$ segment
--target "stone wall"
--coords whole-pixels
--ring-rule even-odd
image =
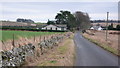
[[[1,63],[3,68],[7,66],[22,66],[26,61],[27,57],[34,56],[36,55],[36,49],[40,49],[41,56],[43,53],[44,55],[44,53],[46,49],[50,49],[58,45],[58,43],[59,43],[63,40],[66,35],[64,34],[59,34],[61,35],[56,35],[51,37],[51,38],[40,41],[38,44],[29,43],[29,44],[23,46],[15,47],[13,49],[5,51],[1,51],[0,54],[2,59],[0,59],[0,65]]]

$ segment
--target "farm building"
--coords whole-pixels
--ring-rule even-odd
[[[66,31],[67,29],[66,25],[47,25],[43,27],[42,26],[41,30],[53,30],[62,31]]]
[[[93,26],[89,29],[94,30],[102,30],[104,29],[100,26]]]

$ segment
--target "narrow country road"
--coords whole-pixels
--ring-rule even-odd
[[[74,37],[74,41],[76,46],[76,57],[75,66],[118,66],[118,57],[114,55],[107,51],[106,51],[98,46],[94,44],[91,42],[90,42],[84,38],[82,36],[80,33],[81,32],[76,32]]]

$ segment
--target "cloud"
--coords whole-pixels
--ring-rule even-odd
[[[40,21],[44,21],[45,23],[48,19],[53,20],[56,14],[38,14],[40,15],[36,14],[31,14],[27,15],[21,14],[4,14],[2,20],[9,20],[16,21],[17,18],[20,18],[31,19],[37,22]]]
[[[54,19],[55,15],[61,10],[67,10],[72,12],[73,14],[76,11],[80,11],[89,13],[89,14],[92,20],[93,19],[105,19],[106,17],[106,12],[109,11],[110,13],[110,19],[117,19],[117,17],[118,9],[117,11],[118,6],[117,2],[2,2],[4,3],[0,4],[0,8],[1,12],[3,15],[4,16],[0,16],[0,19],[3,20],[11,20],[15,21],[18,18],[27,18],[31,19],[35,21],[47,21],[48,19],[52,19],[50,20]],[[2,6],[2,10],[1,8]]]
[[[15,12],[20,13],[38,13],[39,11],[31,9],[26,9],[22,8],[24,9],[14,8],[5,8],[4,7],[3,12],[6,12],[17,13]]]
[[[92,14],[89,14],[89,15],[93,21],[94,18],[95,19],[106,19],[107,13],[96,13]],[[118,13],[109,13],[109,19],[118,19]]]

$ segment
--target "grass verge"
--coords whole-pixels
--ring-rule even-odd
[[[49,65],[53,65],[57,63],[57,61],[56,60],[52,60],[50,61],[46,61],[42,63],[39,65],[37,66],[45,66],[49,64]]]
[[[59,45],[59,46],[52,51],[53,52],[49,51],[51,53],[46,54],[46,58],[41,60],[38,64],[37,66],[73,66],[74,62],[73,63],[75,56],[74,47],[73,43],[74,44],[72,37],[69,38],[65,40],[63,40],[65,41],[60,44]]]
[[[97,40],[95,40],[84,35],[82,36],[95,44],[108,51],[118,56],[120,56],[118,52],[119,51],[113,48],[108,45],[106,45],[103,43],[101,43]]]
[[[61,54],[65,54],[68,49],[68,46],[65,45],[67,45],[71,42],[69,40],[62,46],[58,47],[58,52]]]

